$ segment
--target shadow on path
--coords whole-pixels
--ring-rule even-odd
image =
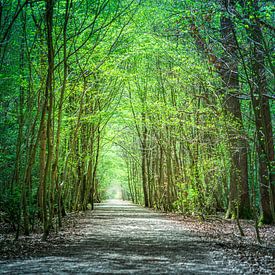
[[[250,274],[248,267],[241,263],[231,259],[222,248],[212,244],[205,238],[188,232],[180,222],[169,219],[166,216],[127,202],[116,200],[111,200],[104,203],[97,204],[94,211],[89,213],[82,222],[83,239],[55,251],[45,257],[31,259],[0,262],[0,274],[66,274],[70,273],[77,274],[198,274]]]

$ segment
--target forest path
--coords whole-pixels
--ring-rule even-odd
[[[116,200],[111,200],[104,203],[97,204],[94,211],[92,211],[79,222],[83,237],[78,241],[58,249],[49,255],[32,259],[8,261],[0,264],[0,274],[65,274],[69,273],[78,274],[86,273],[91,274],[239,274],[250,274],[249,269],[240,262],[230,258],[223,249],[206,238],[190,232],[184,228],[184,224],[171,219],[164,214],[158,213],[127,202]]]

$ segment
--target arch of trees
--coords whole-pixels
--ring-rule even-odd
[[[275,108],[272,82],[274,77],[274,62],[272,54],[274,43],[274,28],[272,24],[272,1],[205,1],[97,0],[0,0],[0,113],[1,117],[0,128],[0,218],[10,222],[18,236],[21,232],[28,234],[38,226],[42,228],[46,239],[51,229],[62,226],[62,218],[67,211],[85,210],[105,197],[107,184],[117,175],[111,173],[114,167],[123,170],[124,196],[147,207],[199,215],[202,219],[211,214],[223,211],[228,218],[253,218],[258,223],[274,223],[275,179],[274,144],[274,120]],[[109,145],[115,143],[115,152],[119,152],[119,158],[106,152]]]

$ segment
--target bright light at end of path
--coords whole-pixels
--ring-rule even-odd
[[[120,185],[121,184],[116,183],[112,183],[107,190],[107,195],[109,199],[114,199],[121,200],[122,198],[122,189]]]

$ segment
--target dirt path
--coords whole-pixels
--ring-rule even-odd
[[[82,222],[82,228],[83,237],[75,242],[57,249],[46,256],[23,260],[4,261],[0,262],[0,274],[7,274],[65,274],[69,273],[78,274],[86,273],[91,274],[251,274],[249,267],[228,255],[226,251],[205,238],[191,233],[178,221],[167,218],[165,214],[160,214],[126,202],[113,200],[101,204],[97,204],[95,212],[90,212]]]

